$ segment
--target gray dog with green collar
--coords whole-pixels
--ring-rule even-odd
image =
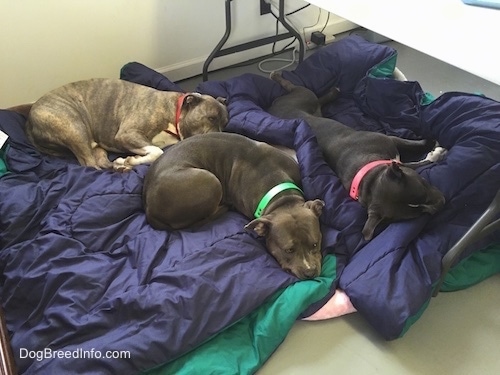
[[[146,174],[143,192],[143,199],[147,220],[155,229],[180,229],[208,222],[232,208],[253,219],[244,228],[265,237],[267,248],[284,270],[288,271],[301,279],[316,278],[321,272],[321,236],[319,220],[324,204],[322,200],[305,201],[300,187],[300,168],[293,158],[271,146],[251,140],[241,135],[226,133],[209,133],[191,137],[166,149],[163,155],[153,163]]]

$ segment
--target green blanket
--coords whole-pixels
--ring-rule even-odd
[[[277,293],[262,306],[249,315],[218,334],[194,350],[171,362],[148,371],[147,375],[187,375],[232,374],[239,375],[255,373],[283,341],[299,315],[311,304],[326,296],[336,276],[336,258],[330,255],[325,257],[321,276],[316,279],[298,282]],[[448,274],[440,291],[453,291],[463,289],[478,283],[495,274],[500,273],[500,243],[477,252],[457,264]],[[418,315],[409,319],[408,327],[412,325],[422,314],[428,304],[427,302]]]

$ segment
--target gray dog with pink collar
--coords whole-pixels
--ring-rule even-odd
[[[112,168],[118,171],[128,171],[135,165],[154,162],[163,152],[161,148],[196,134],[222,131],[228,121],[228,114],[224,99],[193,93],[184,94],[177,92],[163,91],[118,79],[99,78],[70,83],[46,94],[33,104],[15,107],[10,109],[23,113],[28,113],[26,128],[27,135],[36,148],[43,152],[58,156],[70,152],[74,154],[81,165],[99,169]],[[109,161],[107,151],[122,153],[132,153],[135,155]]]
[[[325,96],[319,99],[311,90],[293,84],[274,71],[270,76],[289,93],[276,99],[267,112],[279,118],[302,118],[309,124],[315,134],[326,161],[336,173],[352,198],[358,200],[368,210],[368,218],[361,233],[367,241],[373,238],[376,227],[383,222],[391,222],[414,218],[426,213],[433,214],[444,207],[445,201],[443,194],[417,173],[414,169],[442,159],[446,152],[442,147],[436,147],[435,141],[425,140],[410,140],[368,131],[357,131],[334,120],[321,117],[321,105],[336,99],[339,90],[333,90]],[[407,163],[400,163],[400,153],[422,154],[428,152],[426,159],[417,162]]]

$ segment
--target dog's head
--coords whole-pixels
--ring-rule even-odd
[[[300,279],[310,279],[320,275],[322,258],[321,243],[322,238],[319,221],[324,202],[320,200],[313,200],[290,207],[278,208],[267,214],[250,222],[244,229],[255,231],[260,236],[265,237],[267,249],[274,257],[283,269],[295,275]]]
[[[363,236],[367,240],[371,239],[376,228],[381,222],[392,222],[407,219],[415,218],[425,213],[433,214],[442,209],[445,203],[445,199],[442,193],[436,188],[432,186],[414,170],[394,162],[384,167],[369,188],[364,191],[362,197],[360,195],[360,202],[367,207],[368,214],[368,218],[362,231]]]
[[[196,93],[190,93],[185,96],[182,103],[181,114],[179,121],[179,135],[182,140],[196,134],[203,134],[211,132],[218,132],[222,131],[228,122],[228,112],[226,106],[226,100],[223,98],[216,99],[209,95],[204,95]]]

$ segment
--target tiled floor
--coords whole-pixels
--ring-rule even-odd
[[[425,375],[491,375],[500,373],[500,275],[496,275],[478,285],[463,291],[440,294],[432,300],[427,310],[403,338],[389,342],[382,340],[358,313],[324,322],[297,322],[283,343],[260,370],[257,375],[317,375],[338,374],[369,375],[373,374],[392,375],[420,374]],[[437,96],[446,91],[478,92],[500,101],[500,87],[394,42],[388,43],[398,51],[398,66],[409,80],[418,80],[424,90]],[[225,79],[245,72],[262,73],[253,65],[244,67],[221,70],[210,74],[209,79]],[[192,90],[201,80],[200,76],[179,83],[187,90]],[[281,64],[277,64],[266,67],[275,69]]]

